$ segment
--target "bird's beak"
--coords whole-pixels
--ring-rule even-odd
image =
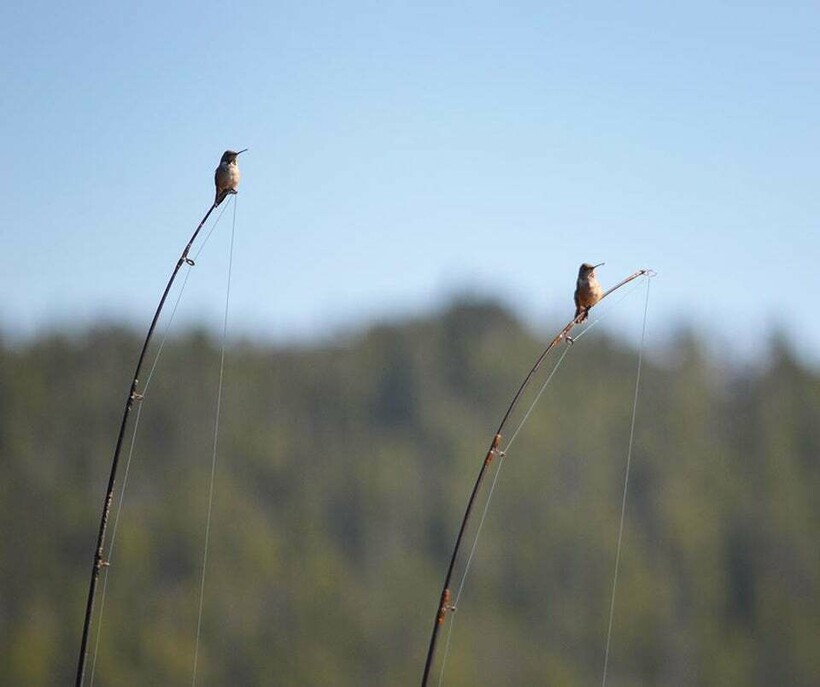
[[[593,266],[593,270],[600,266],[602,266],[606,264],[603,262]]]
[[[244,149],[242,150],[237,152],[236,154],[238,155],[242,153],[247,151],[249,149]]]

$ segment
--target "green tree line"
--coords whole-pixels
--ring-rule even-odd
[[[457,302],[433,316],[379,325],[325,344],[283,347],[235,340],[227,351],[199,665],[199,685],[415,685],[419,681],[445,569],[470,489],[498,420],[545,341],[494,302]],[[765,360],[744,367],[706,354],[698,336],[684,333],[661,351],[648,350],[643,370],[609,665],[609,686],[820,685],[820,375],[775,339]],[[586,685],[600,683],[637,360],[635,348],[611,335],[595,333],[575,344],[505,460],[452,628],[444,685]],[[65,686],[73,680],[94,541],[116,433],[141,336],[127,328],[101,327],[82,332],[45,334],[25,343],[0,343],[0,684]],[[220,343],[205,332],[191,331],[167,342],[142,406],[108,577],[97,652],[95,685],[185,684],[191,681],[219,367]],[[125,482],[126,452],[117,487]]]

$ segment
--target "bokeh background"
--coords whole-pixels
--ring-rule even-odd
[[[301,3],[78,5],[33,2],[0,7],[4,142],[0,324],[0,676],[9,685],[64,685],[73,677],[97,521],[122,404],[147,322],[181,248],[212,200],[212,172],[224,148],[245,148],[241,194],[225,208],[188,278],[172,322],[166,312],[150,361],[169,332],[140,419],[109,577],[94,685],[171,684],[191,677],[231,229],[235,232],[221,426],[198,681],[202,684],[417,684],[440,585],[473,478],[501,414],[542,345],[572,314],[571,294],[580,261],[607,262],[598,274],[606,287],[641,267],[654,269],[608,684],[613,685],[816,685],[820,680],[820,505],[820,320],[813,317],[818,239],[820,10],[815,3],[692,3],[677,8],[601,3]],[[644,300],[642,283],[573,349],[521,435],[501,474],[456,618],[443,685],[581,685],[600,680]]]

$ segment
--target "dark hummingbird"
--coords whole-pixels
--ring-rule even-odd
[[[599,301],[603,293],[602,288],[597,280],[594,271],[597,267],[604,265],[606,263],[601,263],[594,265],[587,263],[583,263],[579,269],[574,298],[576,308],[575,315],[575,319],[577,323],[582,322],[587,319],[589,309]]]
[[[214,176],[216,193],[215,194],[214,207],[216,207],[230,194],[235,194],[240,181],[240,172],[237,163],[237,156],[248,149],[244,149],[238,152],[227,150],[223,153],[219,166],[216,168]]]

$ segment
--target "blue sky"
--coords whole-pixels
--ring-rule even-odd
[[[0,330],[27,336],[52,327],[115,319],[145,326],[180,250],[212,199],[212,173],[223,149],[248,147],[237,209],[231,330],[283,340],[324,335],[379,318],[426,312],[464,291],[500,297],[536,325],[568,319],[578,263],[607,261],[598,274],[606,286],[641,267],[655,268],[649,326],[658,337],[687,321],[738,353],[754,352],[775,324],[809,357],[820,361],[820,320],[814,316],[820,252],[820,6],[816,2],[712,3],[388,2],[111,4],[6,3],[0,11],[2,45],[0,118],[7,164],[0,168],[3,189]],[[181,323],[221,321],[231,208],[192,273],[179,314]],[[637,329],[641,298],[629,299],[610,322]]]

